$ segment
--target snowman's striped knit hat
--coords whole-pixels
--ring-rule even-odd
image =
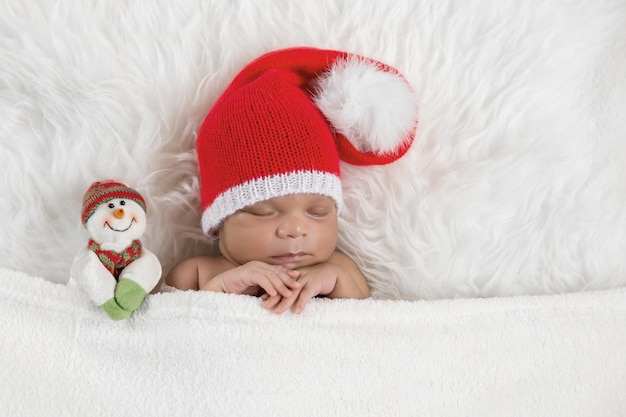
[[[99,205],[115,199],[122,199],[134,201],[146,212],[146,205],[142,196],[135,190],[122,183],[111,180],[99,181],[93,183],[86,192],[83,197],[82,215],[81,217],[82,223],[86,226],[88,220],[95,211]]]

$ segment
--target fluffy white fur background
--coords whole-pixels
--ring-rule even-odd
[[[390,167],[358,168],[344,165],[345,209],[341,216],[340,247],[360,263],[377,297],[408,299],[550,293],[626,286],[626,93],[626,0],[567,0],[371,1],[367,0],[273,1],[142,0],[121,2],[57,0],[0,1],[0,265],[65,283],[73,256],[88,237],[80,222],[81,197],[94,180],[114,178],[138,189],[147,200],[149,225],[142,242],[159,256],[166,273],[178,259],[211,251],[211,244],[201,235],[194,139],[204,115],[235,74],[250,60],[272,49],[301,45],[348,50],[379,59],[401,70],[419,95],[420,121],[415,145],[404,159]]]

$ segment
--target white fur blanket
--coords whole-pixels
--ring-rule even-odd
[[[626,392],[625,372],[626,202],[626,0],[309,1],[263,0],[110,1],[31,0],[0,2],[0,264],[1,343],[0,408],[9,403],[8,415],[110,415],[127,406],[137,415],[216,414],[232,415],[254,404],[259,414],[454,415],[624,415]],[[88,238],[80,221],[81,197],[92,181],[113,178],[140,190],[148,205],[148,230],[141,242],[159,257],[165,273],[180,259],[216,249],[201,233],[194,135],[206,112],[235,75],[248,61],[269,50],[302,45],[345,50],[376,58],[399,69],[417,92],[420,116],[415,144],[403,160],[389,166],[365,168],[343,165],[344,209],[340,215],[340,248],[360,264],[375,299],[361,302],[316,300],[304,316],[273,316],[257,309],[257,300],[218,294],[180,293],[152,295],[134,318],[124,323],[111,323],[74,290],[64,287],[73,257]]]
[[[146,304],[127,322],[111,322],[77,290],[9,270],[0,270],[0,311],[3,340],[0,346],[0,400],[6,416],[100,416],[121,415],[144,416],[443,416],[623,416],[626,409],[626,354],[626,290],[546,296],[433,301],[315,300],[300,317],[289,312],[280,317],[262,309],[257,298],[212,293],[184,292],[149,295]]]

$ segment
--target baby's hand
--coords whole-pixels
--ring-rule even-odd
[[[286,296],[281,294],[273,295],[269,294],[264,297],[264,308],[271,309],[279,315],[294,305],[294,313],[300,313],[303,311],[310,299],[318,295],[326,295],[332,292],[335,287],[341,268],[337,265],[326,263],[298,269],[300,276],[297,281],[301,286],[298,288],[293,288],[292,295]]]
[[[290,270],[278,265],[271,265],[261,261],[252,261],[235,268],[227,271],[213,278],[209,283],[211,285],[218,285],[218,290],[227,293],[257,295],[262,288],[269,296],[291,297],[293,294],[293,290],[299,289],[302,285],[296,280],[300,275],[300,271]]]

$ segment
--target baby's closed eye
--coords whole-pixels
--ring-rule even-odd
[[[330,213],[330,209],[326,207],[312,207],[307,210],[307,214],[313,217],[322,217],[326,216]]]
[[[253,206],[240,210],[244,213],[246,213],[254,216],[265,217],[274,215],[277,211],[270,207],[260,206]]]

